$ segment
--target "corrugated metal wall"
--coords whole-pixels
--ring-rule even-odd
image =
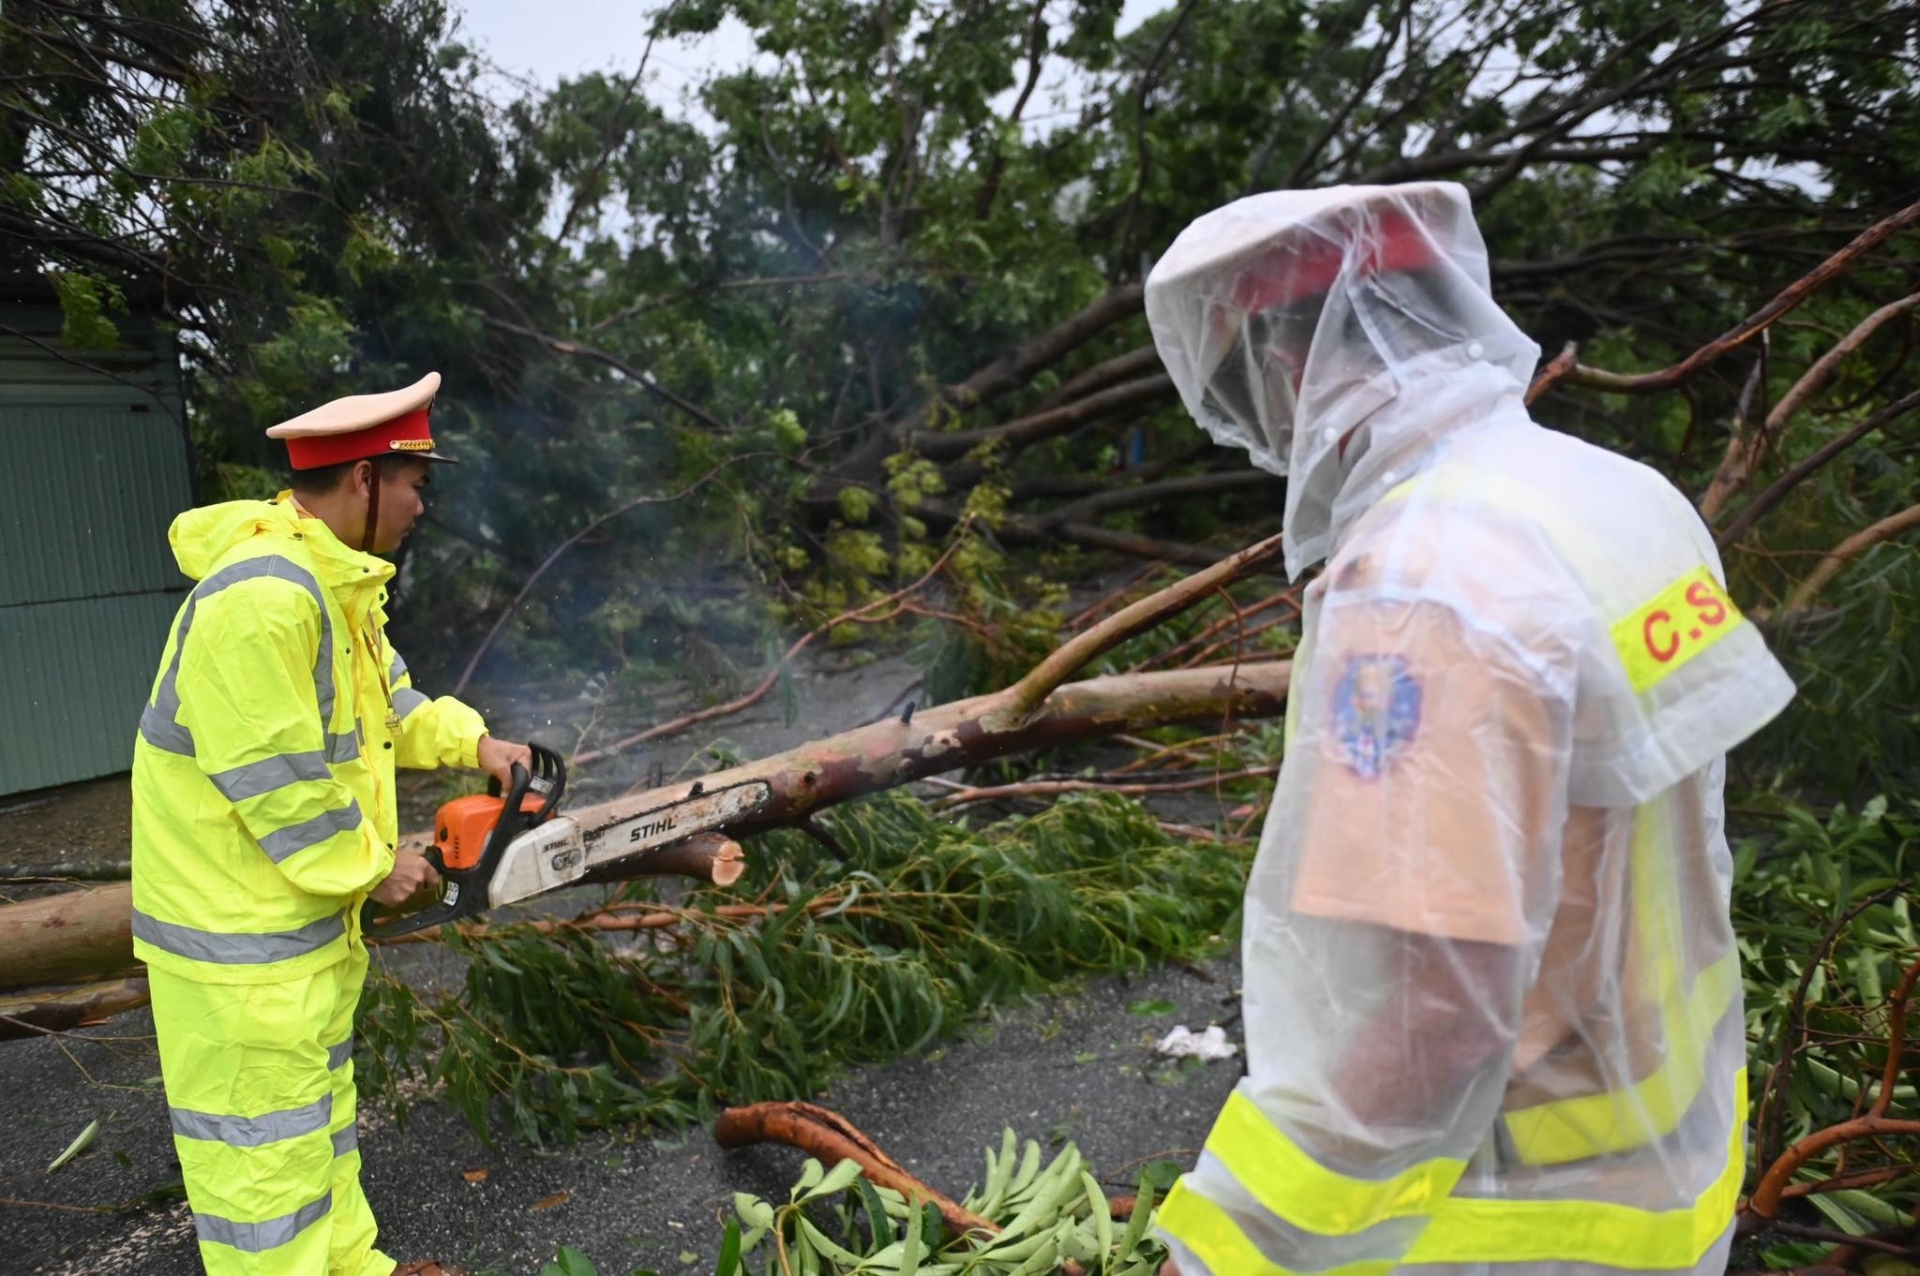
[[[189,585],[174,565],[165,537],[171,519],[193,501],[174,344],[149,324],[119,316],[121,346],[110,352],[63,349],[58,343],[59,315],[51,306],[0,303],[0,795],[127,770],[136,724],[172,616]]]

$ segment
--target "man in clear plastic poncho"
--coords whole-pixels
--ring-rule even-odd
[[[1288,480],[1284,530],[1289,574],[1329,561],[1307,590],[1288,721],[1289,746],[1246,896],[1243,974],[1248,1073],[1219,1116],[1196,1168],[1172,1189],[1159,1220],[1181,1276],[1412,1270],[1721,1272],[1744,1159],[1743,1025],[1721,795],[1724,753],[1782,710],[1793,686],[1729,599],[1712,539],[1685,499],[1653,470],[1533,424],[1521,400],[1539,352],[1491,299],[1485,249],[1460,186],[1434,184],[1261,194],[1203,216],[1178,238],[1147,280],[1146,305],[1157,347],[1190,412],[1208,432]]]

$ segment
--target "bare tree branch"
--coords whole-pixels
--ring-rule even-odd
[[[1877,522],[1848,538],[1823,557],[1812,573],[1793,590],[1782,611],[1791,613],[1805,609],[1833,579],[1851,562],[1869,550],[1906,531],[1920,526],[1920,503]]]
[[[690,401],[668,389],[651,375],[609,352],[538,331],[488,314],[482,318],[486,326],[534,341],[560,353],[600,363],[615,370],[650,394],[719,433],[728,434],[733,432],[729,426]]]
[[[1038,84],[1048,51],[1049,43],[1045,11],[1047,0],[1034,0],[1031,19],[1027,56],[1028,64],[1027,79],[1006,120],[1007,125],[1017,129],[1030,99]],[[990,214],[1002,184],[1006,160],[1004,147],[997,135],[992,146],[993,157],[975,204],[975,219],[985,221]]]
[[[449,694],[457,696],[466,688],[482,659],[506,624],[524,602],[540,579],[573,546],[614,519],[637,508],[677,502],[701,488],[731,466],[753,459],[777,458],[778,453],[752,452],[733,457],[715,466],[700,478],[679,491],[665,495],[653,495],[634,498],[593,519],[566,539],[547,556],[523,583],[520,589],[503,609],[471,655],[462,673]]]
[[[1895,403],[1891,403],[1853,428],[1829,441],[1782,476],[1740,510],[1740,515],[1715,537],[1720,545],[1734,545],[1791,492],[1838,455],[1862,439],[1920,406],[1920,389]]]
[[[554,239],[556,243],[564,243],[570,234],[578,216],[588,201],[591,188],[605,168],[622,133],[618,126],[620,116],[632,99],[649,61],[659,30],[655,27],[650,30],[640,61],[631,77],[626,81],[621,99],[610,115],[602,135],[602,146],[595,162],[584,176],[575,182],[575,189]]]
[[[1160,373],[1107,389],[1055,409],[997,425],[957,431],[918,430],[907,436],[906,442],[920,454],[934,460],[952,460],[963,456],[984,445],[1001,444],[1017,449],[1063,434],[1088,423],[1128,409],[1173,398],[1176,390],[1170,377]]]
[[[1797,410],[1823,387],[1846,357],[1888,320],[1920,304],[1919,292],[1876,310],[1816,362],[1769,413],[1764,428],[1765,435],[1776,440]],[[1916,398],[1912,394],[1822,447],[1743,509],[1736,521],[1716,537],[1723,544],[1735,542],[1782,499],[1793,487],[1859,439],[1897,418],[1913,406]],[[1702,512],[1710,520],[1723,510],[1726,499],[1749,479],[1757,448],[1742,444],[1737,454],[1731,443],[1729,454],[1713,484],[1725,488],[1718,502],[1703,501]],[[1708,498],[1714,497],[1715,487],[1709,487]]]

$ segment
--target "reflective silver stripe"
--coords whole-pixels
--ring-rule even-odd
[[[333,676],[331,620],[320,585],[313,575],[291,560],[275,555],[266,555],[233,563],[201,581],[189,596],[178,621],[173,656],[159,684],[153,704],[141,715],[140,732],[149,744],[167,751],[192,756],[195,750],[191,733],[178,722],[180,703],[177,685],[179,668],[198,602],[231,586],[251,579],[278,578],[305,588],[319,607],[322,634],[313,674],[319,715],[323,733],[331,720],[335,699]]]
[[[176,956],[219,964],[261,964],[294,958],[316,951],[345,935],[345,913],[335,913],[292,931],[263,933],[224,933],[201,930],[157,919],[135,908],[131,916],[132,936]]]
[[[259,845],[273,862],[278,863],[341,832],[353,830],[361,824],[361,811],[355,798],[346,807],[322,812],[307,820],[272,832],[259,839]]]
[[[326,761],[336,763],[350,761],[358,757],[361,729],[361,724],[357,719],[353,730],[345,733],[327,735]]]
[[[398,716],[402,721],[415,710],[428,702],[430,698],[424,694],[411,688],[401,688],[393,692],[393,705]]]
[[[307,1105],[251,1117],[209,1113],[169,1106],[169,1111],[173,1132],[180,1137],[218,1142],[235,1147],[255,1147],[326,1130],[332,1119],[333,1096],[328,1094]]]
[[[357,1127],[351,1124],[334,1132],[332,1136],[332,1143],[335,1157],[344,1155],[357,1149]]]
[[[397,685],[400,679],[408,674],[408,666],[400,654],[395,650],[388,672],[390,685]]]
[[[351,1058],[353,1047],[353,1040],[351,1036],[328,1049],[328,1071],[337,1070],[345,1065]]]
[[[200,1241],[227,1245],[245,1252],[259,1253],[287,1244],[307,1228],[330,1212],[333,1196],[330,1190],[316,1200],[294,1212],[274,1219],[252,1223],[239,1222],[215,1215],[195,1213],[194,1220]]]
[[[142,713],[139,724],[140,735],[151,745],[164,751],[190,756],[194,754],[193,738],[184,726],[164,715],[155,706],[147,706]]]
[[[274,755],[210,776],[211,781],[227,800],[235,803],[305,781],[331,779],[326,755],[319,751]]]

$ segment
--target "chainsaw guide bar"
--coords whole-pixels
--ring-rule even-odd
[[[688,796],[591,829],[583,829],[573,820],[562,815],[517,836],[505,853],[488,886],[489,905],[496,907],[576,883],[594,868],[638,855],[735,822],[759,810],[772,799],[772,788],[766,781],[752,780],[705,792],[697,782]]]

